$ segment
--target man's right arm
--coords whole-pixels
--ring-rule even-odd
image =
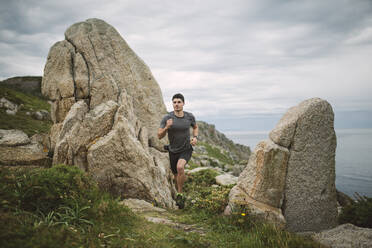
[[[165,136],[168,130],[172,125],[173,124],[173,120],[172,119],[168,119],[166,122],[166,124],[164,128],[159,128],[158,131],[158,138],[161,139]]]
[[[158,131],[158,138],[161,139],[165,136],[168,129],[167,127],[163,128],[159,128]]]

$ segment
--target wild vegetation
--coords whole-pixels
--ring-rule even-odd
[[[117,199],[105,192],[100,191],[92,179],[75,166],[58,165],[48,169],[12,169],[0,168],[0,247],[324,247],[308,238],[284,231],[255,219],[250,214],[249,209],[235,209],[231,216],[223,216],[231,186],[217,186],[215,180],[216,170],[205,170],[188,176],[185,188],[187,197],[185,209],[169,211],[175,222],[195,225],[203,229],[205,233],[187,232],[164,225],[149,222],[139,215],[135,214],[121,203],[121,199]],[[34,120],[25,112],[51,108],[46,100],[31,94],[0,86],[0,97],[5,97],[12,102],[25,105],[14,116],[5,114],[4,110],[0,108],[0,128],[9,129],[21,129],[30,136],[36,133],[49,131],[51,122]],[[344,210],[340,222],[350,222],[360,226],[371,223],[372,198],[364,198]],[[224,164],[236,163],[230,156],[210,144],[201,142],[210,158],[219,160]],[[191,161],[189,166],[194,169],[200,165]]]
[[[186,209],[173,211],[175,221],[186,223],[196,224],[204,228],[205,234],[189,232],[174,229],[165,225],[150,223],[121,204],[119,199],[115,199],[108,194],[99,190],[96,184],[79,169],[73,166],[60,165],[47,169],[26,170],[22,169],[0,169],[0,247],[322,247],[313,241],[278,229],[270,225],[256,221],[249,215],[249,211],[243,210],[238,211],[229,217],[222,216],[221,212],[227,203],[228,187],[211,187],[214,183],[214,171],[203,171],[189,178],[187,184],[187,191],[189,198]],[[191,198],[198,198],[193,203]]]
[[[339,215],[339,220],[340,224],[347,223],[351,223],[357,226],[362,227],[372,228],[372,198],[370,197],[362,196],[356,193],[355,195],[356,201],[349,205],[347,205],[343,208],[340,217]]]
[[[205,147],[209,157],[218,159],[220,161],[225,164],[233,164],[238,161],[235,161],[227,154],[222,153],[218,148],[213,146],[209,144],[201,141],[199,145],[203,145]]]
[[[52,121],[38,120],[32,118],[27,114],[40,110],[45,110],[50,111],[50,106],[46,100],[30,93],[24,93],[18,90],[13,89],[6,87],[0,85],[0,98],[4,97],[8,100],[19,105],[23,104],[23,108],[22,106],[15,115],[10,115],[6,114],[4,108],[0,108],[0,129],[19,129],[23,131],[30,136],[37,133],[47,133],[52,125]]]

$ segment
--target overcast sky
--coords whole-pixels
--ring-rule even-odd
[[[64,39],[64,32],[71,24],[91,18],[100,18],[114,26],[131,47],[148,65],[160,85],[167,107],[171,111],[170,98],[174,93],[182,92],[186,99],[185,110],[193,112],[197,118],[215,123],[221,130],[270,130],[286,109],[310,97],[321,97],[332,104],[339,127],[372,127],[372,0],[281,1],[174,1],[112,0],[108,1],[50,0],[0,0],[0,79],[25,75],[42,75],[49,48],[56,42]]]

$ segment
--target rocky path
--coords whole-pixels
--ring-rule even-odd
[[[186,232],[193,232],[198,233],[201,235],[205,235],[206,232],[207,231],[193,223],[193,225],[180,223],[173,220],[178,218],[172,213],[162,208],[156,207],[149,203],[143,200],[135,199],[125,199],[122,204],[130,208],[134,212],[139,215],[143,217],[148,221],[158,224],[162,224],[167,225],[173,228],[182,230]]]

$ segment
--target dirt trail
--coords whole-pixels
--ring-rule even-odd
[[[145,201],[136,199],[127,199],[123,201],[122,200],[122,204],[130,208],[134,212],[139,215],[144,217],[148,221],[158,224],[162,224],[167,225],[173,228],[183,230],[186,232],[195,232],[201,235],[205,235],[206,231],[203,228],[199,227],[195,224],[192,225],[188,224],[179,223],[173,220],[177,219],[176,215],[162,208],[156,207],[149,203]]]

